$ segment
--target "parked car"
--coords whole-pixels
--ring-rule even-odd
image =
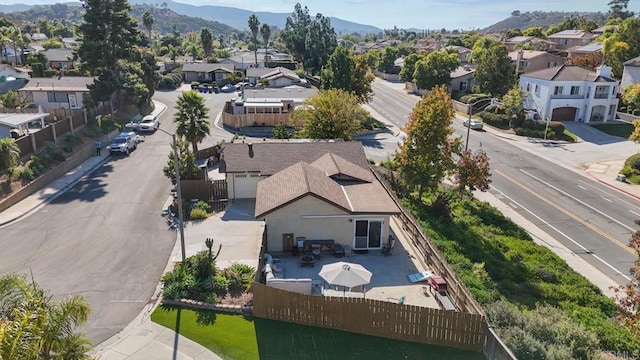
[[[130,121],[130,122],[125,124],[125,128],[128,130],[135,131],[137,131],[141,122],[144,119],[139,118],[135,118]]]
[[[131,151],[136,149],[139,141],[138,135],[133,132],[124,132],[117,136],[107,147],[109,151],[110,155],[112,155],[115,153],[127,154],[128,155]]]
[[[466,127],[470,127],[470,129],[477,130],[482,130],[483,128],[483,123],[480,121],[475,119],[471,119],[470,122],[468,119],[463,121],[463,125]]]
[[[144,116],[138,127],[138,131],[149,132],[155,132],[159,127],[159,122],[156,116],[151,114]]]
[[[219,90],[224,93],[229,93],[234,91],[235,90],[234,86],[228,84],[224,86]]]

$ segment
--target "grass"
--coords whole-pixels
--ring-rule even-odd
[[[386,125],[380,121],[371,116],[368,116],[366,120],[362,123],[362,128],[366,130],[373,130],[382,129],[386,128]]]
[[[590,125],[597,129],[610,135],[626,138],[629,138],[634,129],[634,125],[627,123],[616,123],[614,124],[605,123],[601,124],[596,124]]]
[[[576,142],[577,140],[577,136],[568,130],[565,129],[561,137],[560,136],[561,140],[564,140],[570,142]]]
[[[196,311],[166,307],[160,307],[155,310],[151,317],[154,322],[175,330],[178,314],[180,314],[180,322],[179,333],[203,345],[225,359],[252,360],[276,360],[283,359],[312,360],[403,359],[481,359],[485,357],[478,353],[443,347],[419,344],[369,336],[322,328],[299,325],[276,321],[256,318],[248,318],[238,315],[229,315],[206,311]]]

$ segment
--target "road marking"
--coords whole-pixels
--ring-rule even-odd
[[[625,203],[632,207],[640,210],[640,206],[635,205],[632,203],[626,200],[629,197],[625,197],[627,196],[621,198],[600,188],[582,180],[578,180],[582,183],[590,187],[607,195],[614,199]]]
[[[629,212],[635,215],[640,217],[640,214],[632,210],[628,210]]]
[[[611,203],[613,202],[613,201],[603,196],[601,196],[601,198]]]
[[[591,251],[586,248],[563,232],[540,217],[527,208],[520,204],[516,201],[492,185],[492,189],[498,192],[503,196],[508,199],[512,202],[517,204],[525,211],[540,221],[544,224],[552,229],[565,238],[570,241],[583,250],[587,254],[592,256],[607,267],[614,271],[617,274],[622,276],[628,281],[632,280],[630,277],[623,273]],[[574,251],[573,253],[577,255]]]
[[[579,203],[583,205],[605,217],[632,232],[632,233],[637,230],[626,225],[614,218],[608,215],[594,207],[577,198],[558,188],[547,182],[524,170],[520,169],[521,172],[529,176],[547,186],[557,191]]]
[[[586,191],[588,189],[580,185],[577,185],[578,187]]]
[[[576,215],[554,203],[528,188],[518,181],[508,176],[499,170],[494,171],[499,174],[516,185],[533,195],[535,197],[546,203],[550,206],[559,211],[578,222],[582,224],[603,237],[609,240],[620,247],[626,251],[631,253],[635,255],[637,253],[632,249],[595,226],[585,221]]]
[[[517,205],[512,202],[510,202],[510,204],[512,207],[517,209],[519,207]]]

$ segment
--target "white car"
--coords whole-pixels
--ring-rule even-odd
[[[111,156],[116,153],[120,153],[128,155],[132,151],[136,149],[139,141],[137,135],[133,132],[124,132],[117,136],[107,147]]]
[[[137,131],[142,120],[143,119],[132,119],[130,122],[125,124],[125,128],[128,130],[133,131]]]
[[[483,123],[480,121],[475,119],[471,119],[470,122],[467,118],[467,120],[464,120],[463,123],[464,126],[474,130],[482,130],[483,128]]]
[[[149,115],[144,116],[138,127],[138,131],[145,132],[155,132],[159,127],[159,122],[156,116],[151,114]]]

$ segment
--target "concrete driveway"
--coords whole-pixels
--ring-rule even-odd
[[[588,124],[580,122],[566,121],[562,122],[566,129],[574,134],[584,141],[597,145],[603,145],[629,141],[627,139],[620,137],[610,135],[599,130]],[[614,121],[609,123],[615,123]]]

